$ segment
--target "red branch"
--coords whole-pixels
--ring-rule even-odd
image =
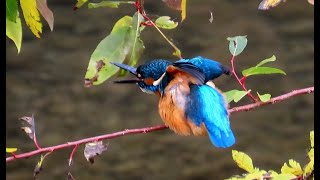
[[[236,79],[244,90],[247,91],[248,91],[245,86],[245,81],[246,77],[242,77],[241,79],[237,76],[234,65],[235,56],[233,55],[231,60],[232,72]],[[250,91],[247,95],[255,102],[259,102],[258,101],[251,93]]]
[[[34,155],[39,154],[46,152],[52,152],[56,150],[64,149],[70,147],[76,147],[81,144],[90,143],[88,142],[98,141],[106,139],[111,139],[126,135],[135,134],[145,133],[162,130],[168,128],[164,125],[157,125],[157,126],[135,129],[129,129],[109,134],[102,135],[83,139],[77,141],[69,142],[62,144],[49,147],[42,148],[32,151],[24,153],[19,154],[15,154],[14,156],[7,157],[6,160],[7,163],[16,159],[28,158]],[[293,90],[292,92],[278,96],[271,99],[267,102],[258,102],[242,106],[236,107],[229,109],[229,114],[242,111],[248,111],[255,108],[269,104],[272,104],[283,101],[294,96],[305,94],[313,93],[314,91],[314,87],[310,87],[306,88],[297,90]]]

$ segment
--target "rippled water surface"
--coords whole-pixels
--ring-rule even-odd
[[[90,56],[97,45],[111,30],[113,25],[121,16],[133,14],[135,9],[127,4],[117,9],[72,10],[74,2],[58,0],[47,2],[54,14],[55,20],[54,29],[52,33],[45,23],[42,39],[36,39],[27,28],[24,28],[21,54],[17,55],[14,44],[7,39],[6,52],[6,103],[6,145],[12,147],[18,147],[20,153],[34,149],[32,142],[20,130],[19,116],[35,114],[37,134],[41,146],[48,146],[92,136],[128,129],[162,124],[157,108],[157,97],[142,93],[136,86],[111,84],[111,79],[98,87],[84,88],[84,77]],[[293,98],[277,104],[263,107],[247,112],[241,112],[231,115],[230,120],[238,142],[230,149],[218,149],[212,146],[207,137],[181,137],[168,130],[145,134],[133,135],[109,140],[109,150],[98,157],[93,165],[88,164],[83,155],[83,146],[79,147],[75,154],[72,172],[76,179],[183,179],[222,179],[245,172],[238,168],[232,159],[231,150],[234,149],[246,152],[252,157],[255,165],[263,169],[274,169],[279,171],[284,162],[292,158],[304,165],[306,161],[306,150],[309,145],[309,131],[314,128],[314,95],[310,94]],[[275,55],[278,60],[271,65],[283,69],[287,76],[280,75],[258,76],[247,79],[247,86],[255,93],[270,93],[275,96],[297,89],[312,86],[314,82],[314,9],[307,1],[290,0],[269,11],[258,11],[259,1],[217,0],[219,1],[202,0],[204,1],[188,1],[187,19],[177,29],[164,32],[181,50],[184,57],[203,56],[217,60],[228,66],[231,56],[228,49],[227,36],[247,35],[248,45],[244,52],[236,58],[236,67],[239,73],[245,68],[255,65],[262,60]],[[146,28],[142,35],[146,49],[139,63],[155,58],[165,58],[174,61],[171,48],[154,28]],[[39,179],[65,179],[68,171],[68,157],[72,148],[52,153],[45,161]],[[32,179],[32,173],[39,156],[6,164],[7,180]],[[152,15],[169,15],[179,22],[179,13],[167,8],[160,2],[146,1],[146,11]],[[223,76],[214,82],[224,91],[240,87],[233,77]],[[231,104],[231,107],[250,103],[250,99],[246,98],[238,104]],[[210,12],[213,12],[213,23],[209,22]]]

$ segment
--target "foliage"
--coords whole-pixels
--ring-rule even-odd
[[[232,155],[233,159],[239,167],[247,172],[246,174],[234,176],[226,180],[240,180],[267,179],[279,180],[298,179],[309,179],[313,178],[314,172],[313,166],[314,162],[314,131],[310,131],[310,138],[311,146],[309,150],[308,151],[308,156],[309,160],[308,164],[303,167],[305,168],[301,168],[300,163],[295,161],[296,160],[290,159],[288,162],[288,164],[285,162],[281,169],[279,173],[273,170],[267,170],[269,171],[259,169],[259,168],[253,166],[252,160],[247,154],[234,150],[232,150]]]
[[[24,19],[25,19],[26,24],[32,32],[39,39],[42,32],[42,23],[40,18],[40,14],[42,15],[49,25],[52,32],[53,29],[53,24],[54,20],[52,11],[48,8],[46,0],[20,0],[20,5]],[[18,53],[20,52],[22,41],[22,33],[21,20],[19,15],[18,4],[18,0],[6,0],[6,33],[7,37],[11,39],[15,44],[17,48]]]
[[[114,25],[112,30],[97,46],[90,58],[85,76],[85,86],[99,85],[118,72],[119,68],[111,65],[109,62],[125,63],[134,66],[140,58],[145,48],[143,41],[140,37],[144,29],[151,26],[157,29],[161,36],[173,47],[174,51],[173,55],[181,59],[182,57],[180,50],[170,41],[160,29],[170,30],[174,29],[186,19],[187,0],[162,0],[166,5],[174,10],[181,11],[181,19],[180,23],[174,21],[168,16],[160,16],[154,21],[148,17],[143,8],[143,1],[138,0],[134,1],[113,1],[107,0],[99,2],[92,2],[88,0],[77,0],[74,10],[87,5],[88,9],[101,8],[118,8],[124,4],[136,6],[136,11],[132,16],[127,15],[119,19]],[[53,31],[54,19],[52,11],[48,8],[46,0],[6,0],[6,34],[15,44],[19,53],[21,49],[22,39],[22,33],[21,14],[18,9],[20,5],[25,22],[33,34],[39,39],[42,32],[43,25],[41,21],[40,14],[47,22]],[[310,135],[311,147],[308,151],[309,162],[302,168],[299,163],[291,159],[283,165],[279,173],[273,170],[261,170],[253,165],[252,159],[246,154],[242,152],[234,150],[232,152],[232,157],[239,167],[245,170],[247,174],[240,176],[231,177],[232,180],[243,179],[287,179],[313,177],[314,155],[314,132],[311,130]],[[242,90],[234,89],[224,93],[228,102],[238,102],[247,95],[255,101],[266,103],[271,100],[271,94],[259,94],[255,97],[251,94],[252,90],[247,90],[245,86],[245,80],[250,76],[272,74],[286,74],[283,70],[264,65],[276,61],[275,56],[263,60],[255,66],[242,70],[243,77],[239,78],[235,71],[234,63],[235,57],[241,54],[244,50],[248,42],[247,36],[237,36],[233,37],[228,37],[230,54],[232,54],[232,71],[242,88]],[[84,151],[84,155],[88,162],[93,163],[95,156],[99,155],[108,149],[108,144],[104,144],[101,140],[86,143]],[[43,149],[38,145],[36,137],[35,121],[33,117],[22,117],[21,119],[24,124],[21,129],[25,132],[34,143],[38,150]],[[284,0],[263,0],[257,9],[267,10],[280,4]],[[40,159],[36,165],[34,171],[34,176],[40,173],[45,157],[51,153],[41,154]],[[71,167],[73,155],[78,145],[76,143],[69,159],[69,167]],[[6,152],[11,154],[15,157],[16,148],[6,148]],[[68,172],[68,179],[74,179],[70,172]],[[124,75],[125,71],[120,71],[119,75]],[[309,4],[313,4],[313,0],[308,0]]]

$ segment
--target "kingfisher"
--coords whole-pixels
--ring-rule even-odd
[[[159,101],[158,105],[160,117],[169,128],[179,135],[188,136],[186,135],[204,136],[208,135],[213,145],[219,148],[226,148],[232,146],[235,142],[235,138],[230,126],[228,110],[228,104],[220,90],[215,87],[212,81],[223,74],[231,75],[231,70],[220,63],[216,61],[199,56],[189,59],[183,59],[173,62],[162,59],[155,59],[147,62],[135,68],[122,63],[110,62],[110,63],[120,68],[128,71],[136,77],[135,79],[113,81],[116,83],[131,83],[136,84],[143,92],[155,94],[159,97]]]

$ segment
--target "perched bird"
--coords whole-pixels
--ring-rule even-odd
[[[218,62],[198,56],[190,59],[182,59],[173,63],[169,61],[161,59],[152,60],[136,68],[123,64],[112,62],[112,64],[128,71],[132,74],[136,76],[136,79],[114,81],[117,83],[136,83],[143,92],[156,94],[160,97],[159,102],[159,113],[162,119],[167,126],[176,133],[180,135],[188,135],[192,134],[196,136],[208,135],[211,141],[216,147],[225,148],[232,146],[235,142],[235,138],[230,126],[227,108],[227,104],[223,95],[213,86],[211,80],[215,79],[223,74],[230,74],[230,70]]]

